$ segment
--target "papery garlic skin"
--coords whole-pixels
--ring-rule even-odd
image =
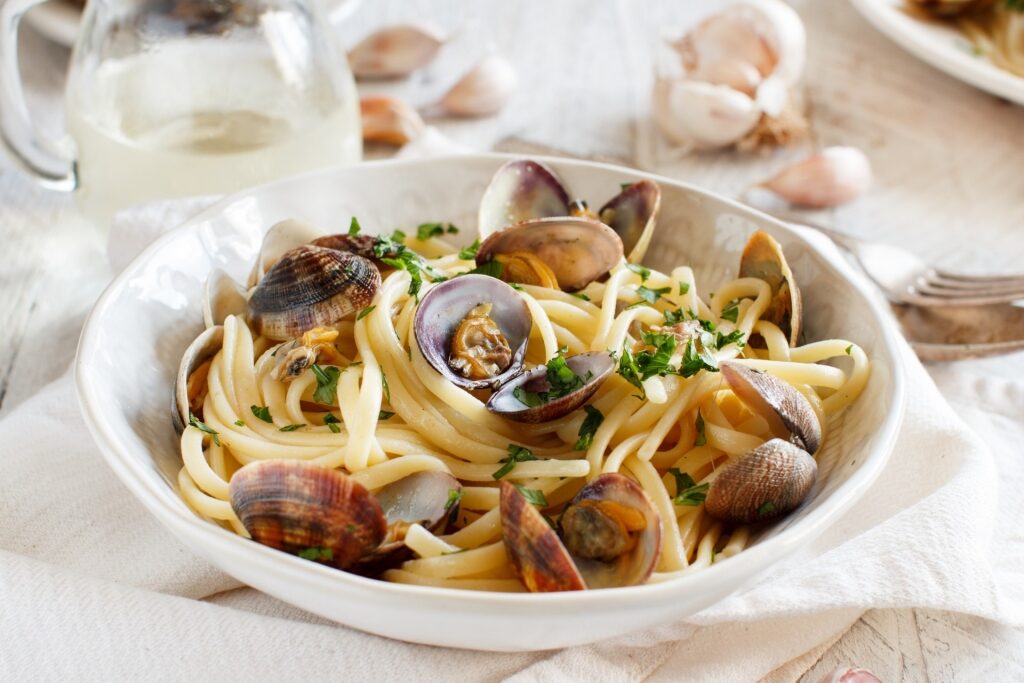
[[[485,58],[463,76],[444,96],[439,102],[439,106],[450,114],[470,117],[491,115],[500,111],[511,98],[516,89],[518,80],[516,70],[509,61],[498,55],[491,55]]]
[[[349,65],[356,79],[385,79],[406,77],[414,71],[425,66],[434,59],[444,42],[442,38],[430,28],[414,25],[398,25],[381,29],[369,35],[359,42],[348,54]]]
[[[838,146],[828,148],[784,168],[774,176],[760,184],[794,205],[816,208],[825,208],[851,201],[867,191],[872,181],[870,162],[862,151],[854,147]]]
[[[730,144],[741,138],[753,128],[761,116],[761,111],[750,97],[729,87],[692,80],[657,79],[654,91],[653,113],[656,121],[667,137],[678,144],[698,149],[714,148]]]
[[[360,107],[362,123],[362,134],[364,142],[402,146],[421,135],[425,127],[423,120],[417,111],[403,101],[389,97],[367,97],[360,100]]]

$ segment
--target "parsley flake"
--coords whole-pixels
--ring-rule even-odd
[[[303,423],[301,424],[290,424],[280,428],[279,431],[284,432],[293,432],[307,425]]]
[[[678,291],[679,295],[683,295],[687,294],[690,290],[690,284],[686,282],[680,282],[678,286]]]
[[[651,276],[651,270],[643,265],[634,263],[627,263],[626,268],[641,277],[641,283],[645,282]]]
[[[421,241],[425,241],[433,237],[443,235],[445,231],[443,224],[439,223],[422,223],[417,228],[417,239]]]
[[[771,501],[767,501],[758,507],[757,513],[758,517],[763,517],[772,513],[775,509],[775,504]]]
[[[544,494],[542,491],[535,489],[530,489],[520,484],[514,484],[517,490],[526,498],[529,503],[542,508],[547,507],[548,503]]]
[[[297,556],[303,559],[314,561],[329,561],[333,560],[333,552],[331,548],[311,547],[298,552]]]
[[[447,499],[443,509],[446,511],[450,511],[454,508],[459,505],[464,494],[463,490],[459,489],[449,489]]]
[[[705,500],[710,484],[706,483],[698,485],[689,474],[682,472],[676,468],[672,468],[668,471],[674,477],[677,493],[673,500],[674,505],[697,506]]]
[[[574,450],[583,451],[588,449],[592,442],[593,438],[604,419],[604,415],[598,409],[591,405],[587,404],[584,408],[586,416],[578,432],[578,439],[574,446]]]
[[[340,433],[340,421],[334,414],[327,412],[323,419],[324,424],[329,428],[332,433]]]
[[[341,372],[339,368],[332,366],[321,366],[317,364],[313,364],[311,368],[317,380],[317,389],[314,391],[313,398],[316,402],[321,404],[330,405],[335,402],[337,395],[337,385]]]
[[[218,432],[214,430],[204,422],[199,420],[195,415],[190,412],[189,415],[189,425],[211,436],[213,441],[217,446],[221,445]]]
[[[845,351],[846,355],[852,355],[853,344],[851,344],[846,347]]]
[[[695,423],[695,428],[697,433],[695,438],[694,445],[696,447],[703,446],[707,444],[705,422],[699,410],[698,411]]]
[[[725,320],[736,323],[737,321],[739,310],[739,299],[730,302],[722,311],[720,317]]]
[[[743,334],[742,330],[737,329],[726,335],[724,335],[719,332],[716,336],[715,345],[717,349],[721,349],[730,344],[734,344],[740,348],[744,347]]]
[[[394,416],[397,413],[390,411],[380,410],[378,416],[378,420],[382,421],[387,420]]]
[[[238,419],[234,421],[235,426],[243,427],[245,426],[245,422],[240,419]]]
[[[592,300],[587,294],[580,292],[571,293],[571,295],[577,298],[588,302]]]
[[[264,406],[251,405],[250,408],[254,416],[265,422],[270,423],[274,422],[273,421],[269,408],[270,407]]]
[[[359,221],[354,215],[351,219],[350,225],[348,231],[348,236],[355,236],[361,233],[361,227]]]
[[[495,480],[499,480],[511,472],[519,462],[533,461],[537,459],[535,455],[527,448],[514,444],[508,444],[507,450],[509,455],[500,461],[504,465],[491,475]]]
[[[356,321],[358,321],[362,319],[371,313],[376,307],[376,305],[370,305],[363,309],[357,314]]]
[[[459,258],[463,260],[474,260],[480,247],[480,240],[476,239],[470,246],[461,249],[458,254]]]
[[[665,287],[654,289],[649,288],[643,285],[639,285],[636,290],[636,293],[640,299],[650,305],[654,305],[657,300],[671,291],[671,287]]]
[[[497,261],[489,261],[461,274],[462,275],[479,274],[500,279],[504,271],[503,265]]]
[[[391,398],[390,390],[386,376],[382,371],[381,375],[382,385],[382,389],[386,399],[390,404]]]

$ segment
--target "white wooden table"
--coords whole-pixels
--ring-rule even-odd
[[[859,236],[898,243],[947,268],[973,272],[1023,271],[1024,260],[1024,109],[996,100],[918,63],[881,37],[842,0],[794,0],[810,33],[806,83],[811,109],[812,137],[804,147],[765,157],[724,154],[694,156],[660,170],[733,196],[788,159],[814,146],[849,144],[863,148],[872,160],[878,181],[871,194],[846,208],[813,216]],[[686,23],[702,2],[605,3],[532,1],[512,3],[431,2],[429,8],[445,29],[465,28],[446,61],[409,83],[388,87],[421,105],[439,93],[459,60],[471,58],[480,40],[488,40],[515,61],[526,87],[499,117],[480,121],[436,122],[451,137],[481,149],[496,145],[520,149],[531,142],[581,156],[635,162],[651,132],[635,115],[644,111],[650,76],[647,46],[663,26]],[[83,317],[109,277],[101,236],[77,218],[69,198],[44,192],[5,164],[0,179],[0,416],[63,371],[72,356]],[[922,609],[870,610],[835,642],[825,643],[774,673],[772,680],[815,680],[842,663],[871,668],[885,681],[1024,679],[1024,634],[981,619]],[[28,88],[37,116],[48,129],[60,127],[59,95],[68,53],[24,30],[22,47]],[[427,3],[370,2],[341,30],[344,38],[358,37],[371,26],[410,18]],[[1024,353],[1007,358],[970,364],[967,369],[980,375],[1024,373]]]

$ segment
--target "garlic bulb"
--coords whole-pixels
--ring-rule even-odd
[[[794,10],[780,0],[737,0],[720,12],[704,20],[672,43],[669,60],[675,60],[656,81],[653,98],[654,119],[664,133],[675,142],[699,149],[725,146],[736,143],[752,132],[762,116],[776,117],[791,107],[790,93],[802,74],[805,59],[806,37],[802,22]]]
[[[850,201],[862,195],[870,186],[872,177],[869,161],[862,151],[853,147],[829,147],[783,169],[774,176],[760,184],[793,204],[810,207],[825,208]]]
[[[364,142],[373,142],[401,146],[418,137],[424,130],[424,122],[417,111],[404,102],[391,97],[367,97],[361,99],[360,104],[362,123],[362,134]]]
[[[348,54],[350,67],[356,79],[375,79],[398,78],[406,76],[429,63],[436,55],[444,41],[433,31],[424,27],[413,25],[398,25],[379,30],[371,34],[358,43]]]
[[[513,66],[504,57],[492,55],[485,58],[463,76],[444,96],[440,101],[439,106],[449,113],[461,116],[484,116],[496,113],[508,102],[515,90],[517,83],[517,75]]]

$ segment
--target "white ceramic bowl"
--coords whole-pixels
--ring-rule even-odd
[[[172,381],[183,350],[201,328],[200,291],[209,270],[216,266],[243,280],[267,225],[291,216],[334,230],[345,230],[351,215],[358,216],[365,230],[410,229],[424,221],[449,221],[472,229],[478,199],[495,169],[508,158],[500,155],[475,155],[431,160],[370,163],[287,179],[232,196],[157,241],[120,274],[98,301],[85,326],[77,358],[76,379],[84,417],[109,464],[135,496],[183,543],[239,580],[297,606],[355,628],[403,640],[446,646],[507,651],[553,648],[591,642],[688,616],[723,598],[812,539],[850,508],[881,471],[891,451],[902,414],[902,380],[893,334],[861,280],[833,250],[821,250],[803,234],[734,202],[677,182],[621,168],[579,161],[547,159],[578,195],[599,202],[617,191],[620,183],[652,176],[663,189],[662,219],[648,264],[659,267],[691,263],[705,292],[732,276],[746,237],[756,228],[766,229],[782,243],[804,294],[807,338],[842,336],[861,343],[873,362],[873,374],[863,395],[832,427],[819,459],[821,476],[810,502],[759,537],[745,552],[677,580],[648,586],[558,594],[496,594],[391,584],[344,573],[250,542],[194,515],[178,496],[175,484],[181,461],[171,418]]]

